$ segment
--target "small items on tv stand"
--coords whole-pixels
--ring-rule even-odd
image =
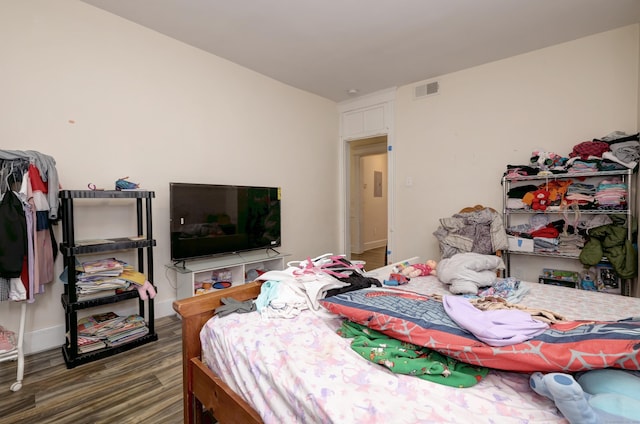
[[[250,275],[269,270],[283,270],[285,265],[284,258],[290,255],[271,249],[262,249],[217,256],[177,262],[166,266],[176,272],[177,290],[177,299],[181,299],[204,293],[244,284],[251,280]]]

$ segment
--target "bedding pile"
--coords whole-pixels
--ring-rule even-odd
[[[327,319],[305,309],[294,319],[265,319],[257,312],[216,317],[206,323],[201,332],[203,362],[257,411],[265,424],[300,423],[379,423],[480,423],[484,424],[507,423],[566,423],[551,400],[537,394],[529,388],[528,374],[491,371],[473,387],[460,388],[436,383],[411,375],[394,373],[384,367],[366,360],[351,348],[352,339],[337,336],[337,332],[344,320],[336,315]]]
[[[437,275],[439,280],[444,283],[450,285],[449,290],[455,294],[477,294],[480,288],[493,286],[497,281],[497,270],[506,268],[502,259],[495,255],[482,254],[471,252],[457,254],[449,258],[445,258],[440,261],[437,266]]]
[[[436,298],[402,290],[369,288],[322,299],[321,303],[326,309],[347,319],[406,342],[430,348],[450,357],[470,364],[508,371],[531,372],[573,372],[604,368],[638,369],[640,362],[640,320],[612,321],[595,321],[578,320],[557,322],[538,333],[541,328],[520,320],[521,328],[510,328],[511,333],[503,334],[503,341],[514,342],[493,346],[475,336],[472,329],[461,327],[447,312],[443,303]],[[507,321],[498,322],[488,318],[494,330],[487,338],[495,340],[511,324]]]

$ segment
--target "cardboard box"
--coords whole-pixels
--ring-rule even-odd
[[[529,239],[525,238],[508,235],[508,241],[509,251],[534,252],[534,243],[533,239]]]

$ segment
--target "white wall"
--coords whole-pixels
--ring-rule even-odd
[[[337,203],[338,167],[338,113],[334,102],[291,87],[75,0],[2,0],[0,10],[0,149],[35,150],[55,157],[63,189],[85,189],[88,182],[113,190],[115,180],[124,176],[157,194],[153,202],[153,228],[158,247],[154,250],[157,316],[172,314],[171,304],[175,297],[175,275],[164,267],[169,263],[168,190],[170,181],[270,185],[282,187],[283,250],[298,258],[336,251],[339,244]],[[57,280],[28,308],[26,349],[29,353],[63,344],[64,314],[60,301],[63,285]],[[75,238],[86,238],[131,235],[134,231],[133,208],[106,201],[75,210],[78,226]],[[0,305],[0,324],[17,330],[19,305],[4,301]],[[137,307],[134,301],[108,307],[116,310]],[[56,263],[56,276],[63,270],[61,256]],[[62,240],[58,224],[57,237]]]
[[[396,170],[396,219],[394,231],[396,258],[418,255],[424,258],[440,259],[438,243],[432,233],[438,228],[438,219],[452,215],[465,206],[482,204],[502,210],[500,179],[508,164],[528,164],[532,150],[541,149],[567,156],[575,144],[619,130],[634,133],[638,128],[638,71],[639,25],[633,25],[443,76],[437,79],[440,83],[440,94],[413,101],[413,88],[423,82],[400,87],[397,94],[396,107],[396,141],[394,146]],[[516,267],[522,278],[536,281],[539,270],[550,262],[526,260]],[[407,176],[413,177],[413,187],[404,186]]]
[[[361,179],[362,185],[359,190],[362,201],[362,243],[365,250],[386,246],[387,236],[387,206],[388,198],[387,194],[388,190],[387,183],[388,179],[387,164],[387,154],[382,154],[370,155],[361,157]],[[383,177],[381,197],[374,197],[374,172],[381,172]]]

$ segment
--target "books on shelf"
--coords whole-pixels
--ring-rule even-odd
[[[107,347],[106,343],[102,339],[94,337],[87,337],[79,336],[77,343],[79,353],[86,353],[97,350]]]
[[[119,291],[116,289],[108,289],[106,290],[100,290],[88,292],[82,292],[78,291],[77,296],[77,300],[80,301],[88,300],[110,296],[116,295]]]
[[[96,260],[83,262],[81,265],[83,273],[94,274],[100,272],[100,273],[107,272],[118,273],[115,275],[119,275],[124,269],[124,263],[120,261],[115,258],[105,258]]]
[[[146,280],[145,274],[134,270],[132,266],[123,261],[113,258],[101,259],[77,263],[76,268],[76,291],[78,300],[86,300],[113,295],[128,289],[133,285],[142,286]],[[60,277],[63,282],[67,282],[66,267]]]
[[[78,320],[78,348],[79,352],[87,352],[101,348],[117,346],[132,341],[148,334],[149,330],[143,317],[139,315],[120,316],[112,312],[97,314],[85,317]]]

